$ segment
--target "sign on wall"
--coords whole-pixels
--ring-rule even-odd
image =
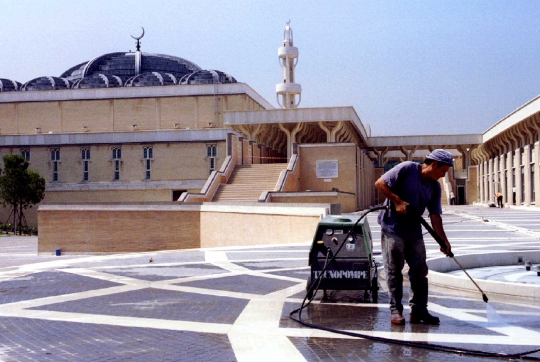
[[[324,179],[333,178],[338,178],[338,162],[337,160],[335,161],[316,161],[316,172],[317,178],[326,178]]]

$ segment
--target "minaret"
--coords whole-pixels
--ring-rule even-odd
[[[290,21],[288,21],[284,31],[283,47],[278,47],[278,54],[280,65],[283,69],[283,83],[277,84],[276,87],[276,91],[277,101],[280,107],[288,109],[291,108],[296,108],[299,106],[301,99],[301,85],[294,82],[294,70],[298,61],[298,48],[293,46],[293,32],[289,25]],[[298,95],[298,101],[296,98]]]

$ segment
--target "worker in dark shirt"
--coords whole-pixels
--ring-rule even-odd
[[[445,234],[442,223],[441,188],[438,179],[444,176],[453,165],[453,159],[450,153],[441,149],[436,149],[427,156],[423,164],[407,161],[399,164],[384,174],[374,184],[387,199],[388,209],[381,212],[379,216],[382,232],[381,244],[386,273],[386,278],[390,299],[391,323],[397,325],[404,325],[402,298],[403,292],[403,278],[402,271],[405,260],[409,267],[409,278],[411,290],[409,304],[411,309],[410,322],[435,325],[440,323],[439,318],[431,315],[427,310],[428,292],[426,253],[419,216],[423,214],[427,207],[433,228],[445,243],[447,248],[440,248],[443,253],[451,252],[451,246]]]

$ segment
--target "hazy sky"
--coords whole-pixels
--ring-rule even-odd
[[[240,82],[245,82],[276,107],[275,85],[281,81],[281,69],[278,63],[277,49],[282,43],[284,26],[289,19],[300,54],[295,80],[303,86],[301,107],[353,106],[364,124],[370,124],[373,135],[480,133],[540,93],[540,1],[532,0],[405,1],[361,0],[342,1],[216,0],[175,1],[155,0],[136,1],[98,0],[0,0],[1,30],[0,78],[13,79],[23,83],[40,76],[58,76],[70,67],[106,53],[134,50],[134,41],[129,35],[139,36],[142,26],[147,30],[142,42],[142,52],[174,55],[190,60],[204,69],[217,69],[231,74]]]

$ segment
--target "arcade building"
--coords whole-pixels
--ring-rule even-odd
[[[540,99],[536,98],[511,113],[482,134],[464,134],[372,137],[370,125],[364,125],[353,107],[301,108],[301,85],[296,83],[295,72],[299,57],[298,48],[294,46],[292,28],[287,24],[277,54],[282,67],[283,82],[276,85],[277,109],[247,84],[220,70],[206,70],[187,60],[176,56],[142,52],[138,38],[136,51],[104,54],[70,68],[58,76],[43,76],[24,83],[0,77],[0,156],[21,153],[46,180],[46,197],[40,206],[45,210],[47,205],[175,205],[179,204],[294,205],[338,205],[341,212],[352,212],[382,202],[374,186],[374,181],[393,163],[405,160],[421,160],[434,148],[445,148],[455,156],[455,166],[441,182],[443,189],[443,203],[448,204],[452,193],[456,195],[458,204],[487,203],[495,202],[495,192],[503,193],[506,205],[540,206],[540,172],[538,164],[540,149]],[[28,225],[38,224],[36,207],[26,212]],[[0,222],[4,222],[10,211],[3,209],[0,213]]]

